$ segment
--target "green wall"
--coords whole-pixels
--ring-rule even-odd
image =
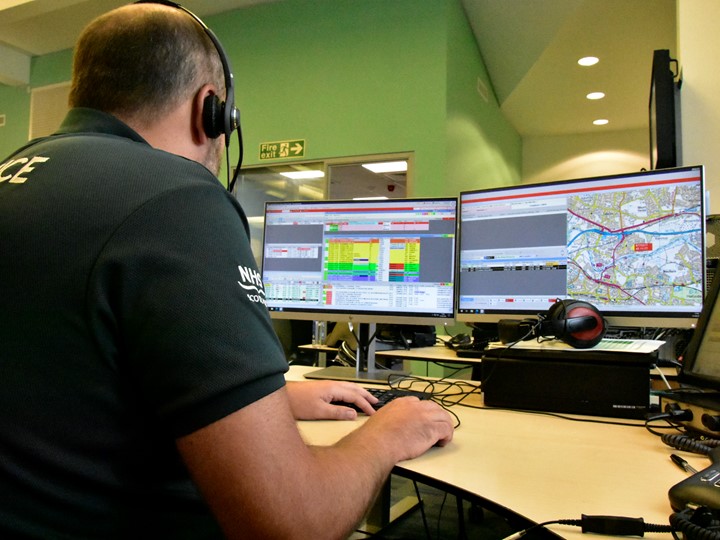
[[[447,94],[447,110],[445,139],[448,158],[446,171],[447,185],[452,193],[468,190],[517,184],[521,183],[522,145],[521,137],[502,114],[471,29],[463,11],[457,2],[450,2],[448,17]],[[478,90],[479,80],[488,93],[484,98]]]
[[[0,128],[0,162],[21,146],[27,142],[29,130],[30,94],[28,90],[24,87],[11,87],[0,84],[0,113],[5,115],[5,126]]]
[[[68,50],[33,58],[31,65],[31,78],[29,86],[13,87],[0,84],[0,114],[6,114],[6,125],[0,128],[0,160],[2,160],[28,141],[30,120],[30,88],[39,87],[69,81],[71,76],[72,50]]]
[[[288,0],[283,2],[246,9],[208,20],[229,52],[236,76],[237,100],[242,112],[246,144],[246,165],[258,164],[258,143],[298,138],[306,140],[306,158],[312,159],[415,150],[416,195],[425,194],[423,187],[442,177],[444,153],[442,138],[445,110],[445,28],[437,22],[444,20],[444,2],[421,0]]]
[[[245,151],[244,165],[259,165],[258,147],[261,142],[295,139],[306,139],[305,160],[412,151],[415,167],[414,196],[456,195],[461,189],[518,182],[521,161],[520,138],[504,119],[493,97],[490,103],[481,102],[475,89],[477,76],[488,77],[458,0],[286,0],[204,18],[228,52],[235,77],[237,106],[241,109]],[[25,111],[10,118],[0,141],[0,151],[4,156],[27,139],[30,95],[25,89],[0,87],[0,110]],[[33,87],[68,81],[71,69],[71,50],[34,58],[30,82]],[[234,137],[231,146],[231,164],[238,160]]]
[[[70,81],[72,68],[72,50],[68,49],[54,53],[33,58],[31,69],[31,87],[37,87]]]

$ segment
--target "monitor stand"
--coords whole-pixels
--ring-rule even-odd
[[[372,323],[360,323],[358,327],[356,358],[356,367],[336,366],[331,366],[305,374],[305,378],[312,379],[319,379],[342,380],[356,382],[388,384],[388,377],[392,375],[397,376],[406,376],[407,372],[382,368],[378,368],[375,359],[375,337],[376,325]]]

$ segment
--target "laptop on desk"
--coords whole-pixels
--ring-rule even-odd
[[[715,278],[712,283],[710,290],[706,296],[703,309],[694,332],[686,350],[681,360],[682,364],[678,377],[681,386],[678,390],[674,390],[661,393],[661,403],[673,402],[695,406],[700,409],[694,416],[698,417],[698,422],[702,422],[702,415],[707,414],[714,416],[720,416],[720,303],[717,299],[720,295],[720,278]]]

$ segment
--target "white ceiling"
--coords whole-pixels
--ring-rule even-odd
[[[646,128],[652,50],[670,49],[672,57],[676,55],[675,0],[461,0],[474,32],[497,98],[505,115],[522,135],[564,135],[606,130],[642,129]],[[115,7],[126,4],[127,0],[0,0],[0,82],[5,68],[3,58],[42,55],[72,47],[82,27],[92,18]],[[182,0],[182,4],[201,17],[254,4],[283,0]],[[576,59],[591,54],[602,59],[595,67],[580,68]],[[607,97],[599,101],[588,101],[584,96],[591,91],[604,91]],[[591,122],[601,116],[611,122],[603,128],[594,127]]]

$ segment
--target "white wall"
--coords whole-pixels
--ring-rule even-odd
[[[679,0],[677,4],[678,38],[678,58],[682,72],[681,103],[682,163],[688,165],[705,164],[706,186],[710,193],[710,214],[720,214],[720,91],[720,70],[718,66],[718,56],[720,52],[720,4],[717,0]]]
[[[630,130],[626,131],[610,131],[600,134],[592,134],[565,136],[547,136],[525,137],[523,141],[523,183],[532,183],[624,173],[649,168],[649,133],[645,130]]]

